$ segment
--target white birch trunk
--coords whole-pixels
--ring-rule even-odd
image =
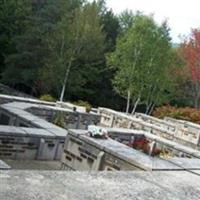
[[[62,89],[60,97],[60,102],[63,102],[63,100],[65,93],[66,85],[68,78],[72,63],[72,59],[71,58],[67,68],[65,75],[65,77],[63,83]]]
[[[138,105],[140,101],[141,95],[139,95],[135,103],[131,114],[134,115]]]
[[[149,109],[148,115],[151,115],[154,109],[155,105],[154,103],[153,103],[150,110]]]
[[[129,90],[128,89],[127,96],[127,100],[126,113],[129,113],[130,103],[130,95],[131,95]]]

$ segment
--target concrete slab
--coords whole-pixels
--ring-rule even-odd
[[[58,161],[47,161],[31,160],[18,160],[4,159],[3,161],[7,163],[11,168],[13,170],[45,170],[60,170],[61,166],[61,163]],[[0,196],[1,198],[1,194]]]
[[[27,133],[28,137],[32,136],[33,137],[37,137],[42,138],[40,137],[45,138],[55,138],[55,134],[52,133],[44,129],[34,128],[26,128],[22,127],[21,129],[25,131]]]
[[[57,137],[65,138],[66,137],[68,133],[67,130],[63,129],[59,127],[55,127],[57,128],[47,128],[46,130],[50,132],[51,133],[52,133]]]
[[[47,171],[35,171],[11,170],[9,171],[0,171],[0,190],[1,200],[31,200],[35,199],[46,200],[118,200],[159,200],[200,200],[200,177],[196,175],[186,172],[125,172],[115,173],[111,172],[99,173],[91,173]]]
[[[27,136],[27,132],[20,127],[11,126],[1,125],[0,126],[0,135],[17,136],[15,135],[20,136]]]
[[[11,168],[8,164],[1,160],[0,161],[0,170],[7,170]],[[1,185],[1,184],[0,183],[0,185]]]

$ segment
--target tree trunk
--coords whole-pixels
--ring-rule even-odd
[[[65,76],[62,87],[62,89],[60,97],[60,102],[63,102],[64,95],[65,93],[66,85],[68,78],[72,63],[72,59],[70,59],[68,66],[66,71]]]
[[[150,110],[149,109],[148,115],[151,115],[154,109],[155,105],[154,103],[153,103]]]
[[[145,114],[148,114],[150,110],[152,105],[154,104],[152,102],[150,103],[146,106],[146,109]]]
[[[130,91],[128,89],[127,96],[127,100],[126,113],[129,113],[130,103]]]
[[[146,113],[147,115],[150,105],[146,105],[145,115]]]
[[[140,99],[141,95],[139,95],[134,105],[134,107],[131,114],[134,115],[137,107],[140,101]]]

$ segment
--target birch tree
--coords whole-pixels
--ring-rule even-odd
[[[83,76],[82,71],[85,75],[90,72],[90,69],[80,69],[84,67],[84,63],[89,63],[89,61],[97,59],[98,56],[101,55],[104,47],[104,35],[100,24],[100,20],[98,14],[98,6],[94,3],[88,3],[82,7],[75,10],[71,17],[67,13],[61,20],[58,24],[56,29],[53,35],[51,34],[49,38],[47,38],[51,55],[46,61],[46,66],[42,71],[43,77],[41,78],[49,83],[52,87],[56,87],[57,94],[59,94],[60,101],[63,101],[67,93],[66,89],[66,85],[72,87],[71,90],[75,89],[80,88],[85,84],[87,80],[95,74],[95,68],[93,71],[93,75],[87,77]],[[77,67],[80,64],[79,60],[82,64],[78,70]],[[77,70],[74,77],[74,70]],[[54,82],[50,79],[53,78]]]
[[[170,66],[170,58],[171,46],[168,27],[165,22],[161,25],[157,25],[154,20],[151,16],[146,16],[138,14],[134,16],[132,25],[126,33],[121,36],[118,40],[116,49],[113,53],[108,56],[108,64],[116,69],[116,73],[115,77],[113,81],[114,89],[122,96],[127,99],[127,104],[126,109],[127,113],[130,109],[129,107],[130,103],[128,102],[132,102],[133,108],[131,113],[134,114],[139,104],[146,104],[146,113],[150,113],[154,106],[161,103],[167,99],[170,82],[167,77],[168,70]]]

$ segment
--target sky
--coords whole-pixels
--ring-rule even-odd
[[[131,10],[134,12],[138,10],[143,12],[145,14],[154,14],[154,19],[159,23],[166,19],[168,20],[168,23],[171,29],[171,36],[173,40],[173,42],[177,43],[181,41],[179,36],[187,36],[190,32],[192,27],[193,28],[200,28],[200,0],[107,0],[107,6],[112,9],[114,13],[118,14],[124,10],[127,9]]]

